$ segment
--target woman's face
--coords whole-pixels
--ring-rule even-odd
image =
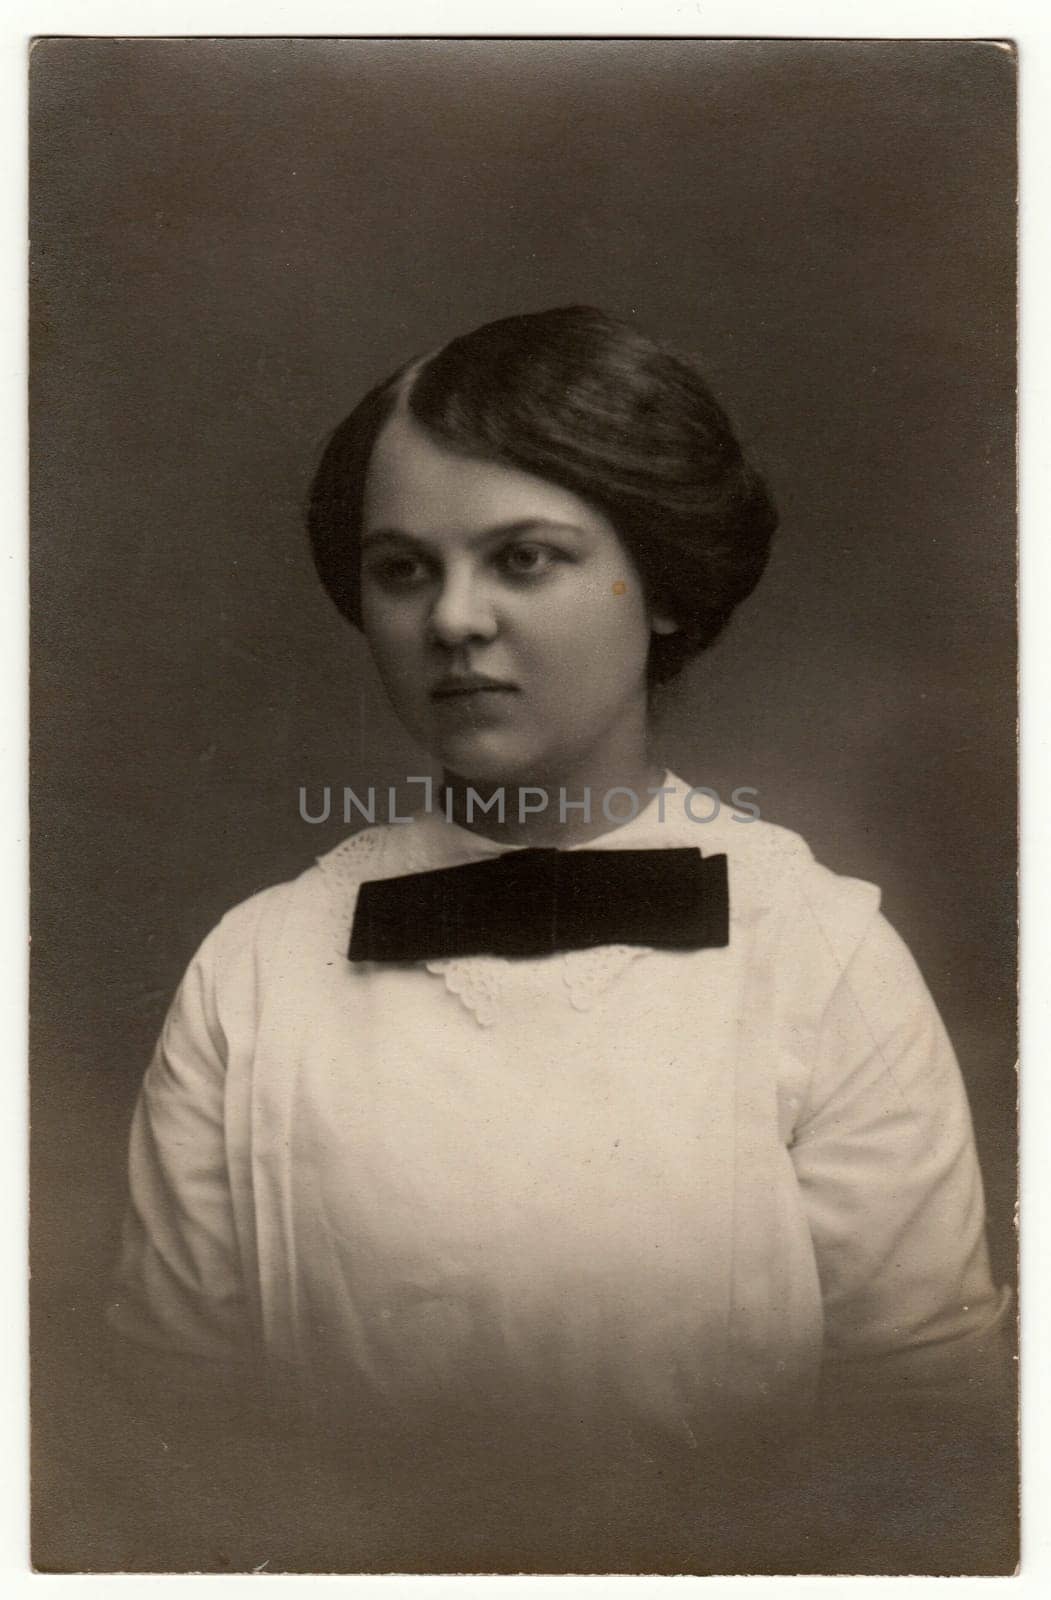
[[[362,536],[362,607],[364,632],[391,702],[406,727],[450,772],[474,782],[616,782],[616,772],[634,771],[645,754],[647,661],[652,628],[671,632],[671,623],[651,617],[637,571],[609,520],[573,493],[523,471],[452,453],[433,441],[408,415],[399,413],[385,426],[376,443],[366,479]]]

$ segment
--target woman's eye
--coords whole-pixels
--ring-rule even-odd
[[[371,563],[368,569],[369,575],[384,587],[395,588],[411,587],[427,579],[427,565],[419,558],[408,554],[400,555],[391,554]]]
[[[530,543],[512,545],[503,551],[500,558],[504,567],[513,576],[526,577],[544,574],[554,565],[558,558],[558,553],[549,547]]]

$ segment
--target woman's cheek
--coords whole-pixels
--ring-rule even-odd
[[[382,657],[394,663],[399,656],[406,657],[418,650],[423,628],[422,617],[417,615],[418,609],[396,604],[382,598],[364,602],[362,610],[363,630],[368,644],[374,655]]]

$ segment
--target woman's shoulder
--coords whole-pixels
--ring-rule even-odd
[[[228,908],[205,936],[197,951],[194,964],[221,970],[242,955],[253,950],[263,940],[279,931],[285,920],[289,906],[299,884],[315,869],[309,868],[297,877],[267,886]]]
[[[770,919],[794,929],[801,940],[808,935],[838,952],[857,945],[879,914],[881,890],[872,883],[824,865],[806,838],[791,828],[757,817],[742,821],[724,808],[711,822],[676,826],[676,844],[688,839],[708,855],[722,854],[727,856],[731,914],[738,922],[749,923]]]
[[[220,964],[241,952],[281,942],[288,934],[290,922],[315,921],[328,915],[335,901],[344,902],[346,893],[368,879],[397,875],[425,865],[414,839],[415,829],[378,823],[351,835],[305,866],[294,876],[263,888],[228,908],[204,940],[200,952]]]

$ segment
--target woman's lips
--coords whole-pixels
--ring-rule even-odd
[[[461,727],[465,726],[477,728],[501,722],[507,714],[512,700],[519,693],[517,686],[494,681],[473,681],[464,679],[461,683],[450,680],[439,683],[431,693],[431,701],[439,718]]]
[[[465,678],[461,680],[443,680],[431,691],[431,698],[438,701],[457,700],[494,697],[511,694],[518,692],[516,686],[492,680],[474,679]]]

